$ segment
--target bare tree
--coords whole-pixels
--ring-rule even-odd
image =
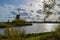
[[[47,0],[49,1],[44,0],[43,4],[44,2],[43,8],[44,12],[46,15],[44,19],[44,21],[54,12],[51,12],[51,10],[55,5],[55,0]]]

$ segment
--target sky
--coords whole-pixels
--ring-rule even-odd
[[[16,16],[17,13],[17,10],[16,9],[21,8],[20,14],[21,14],[21,17],[22,19],[26,19],[26,20],[34,20],[34,21],[37,21],[38,20],[38,21],[41,21],[42,20],[43,21],[44,18],[46,16],[46,14],[43,14],[43,0],[0,0],[0,22],[4,22],[4,21],[7,21],[10,20],[11,21],[11,20],[14,20]],[[55,15],[55,14],[52,14],[49,18],[47,18],[47,20],[58,20],[59,15],[57,15],[57,14]],[[60,8],[59,7],[60,7],[60,5],[59,5],[59,7],[57,6],[55,4],[54,9],[56,9],[57,11],[60,11]],[[60,0],[56,1],[57,4],[60,4],[60,2],[59,2]],[[56,13],[56,11],[53,10],[51,10],[54,11]],[[14,12],[14,13],[11,13],[11,12]],[[24,9],[22,10],[22,9]],[[25,10],[23,11],[23,10]],[[58,10],[59,9],[59,10]],[[58,13],[59,14],[59,13]],[[52,18],[51,18],[52,17]],[[56,18],[55,18],[56,17]]]
[[[27,4],[25,3],[28,1],[24,0],[0,0],[0,21],[6,21],[10,18],[9,17],[15,16],[9,12],[13,11],[13,9],[17,8],[21,5]],[[11,18],[9,19],[13,19],[15,18]]]
[[[26,0],[0,0],[0,5],[8,4],[9,5],[16,5],[25,4],[26,2]]]

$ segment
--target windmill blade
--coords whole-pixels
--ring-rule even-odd
[[[25,11],[25,9],[18,8],[15,10],[21,11]]]
[[[16,18],[14,17],[8,17],[11,18]]]
[[[14,12],[10,12],[14,15],[18,14],[15,12]]]

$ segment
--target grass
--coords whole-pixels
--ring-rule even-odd
[[[18,36],[18,31],[11,29],[11,30],[8,34],[8,32],[9,31],[5,30],[5,36],[2,36],[1,34],[0,38],[5,38],[6,39],[7,38],[9,40],[60,40],[60,36],[55,33],[56,32],[51,32],[41,33],[31,34],[27,34],[27,35],[20,32]],[[59,34],[60,34],[60,33],[59,32]],[[29,35],[30,35],[30,36],[29,37]]]
[[[40,36],[35,36],[37,37],[32,37],[25,39],[28,40],[38,40],[42,37]]]

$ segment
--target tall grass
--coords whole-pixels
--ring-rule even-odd
[[[4,33],[5,33],[6,38],[7,36],[7,40],[25,40],[25,37],[24,39],[25,36],[24,37],[25,34],[24,30],[23,32],[19,31],[15,30],[17,29],[11,28],[6,28]]]

